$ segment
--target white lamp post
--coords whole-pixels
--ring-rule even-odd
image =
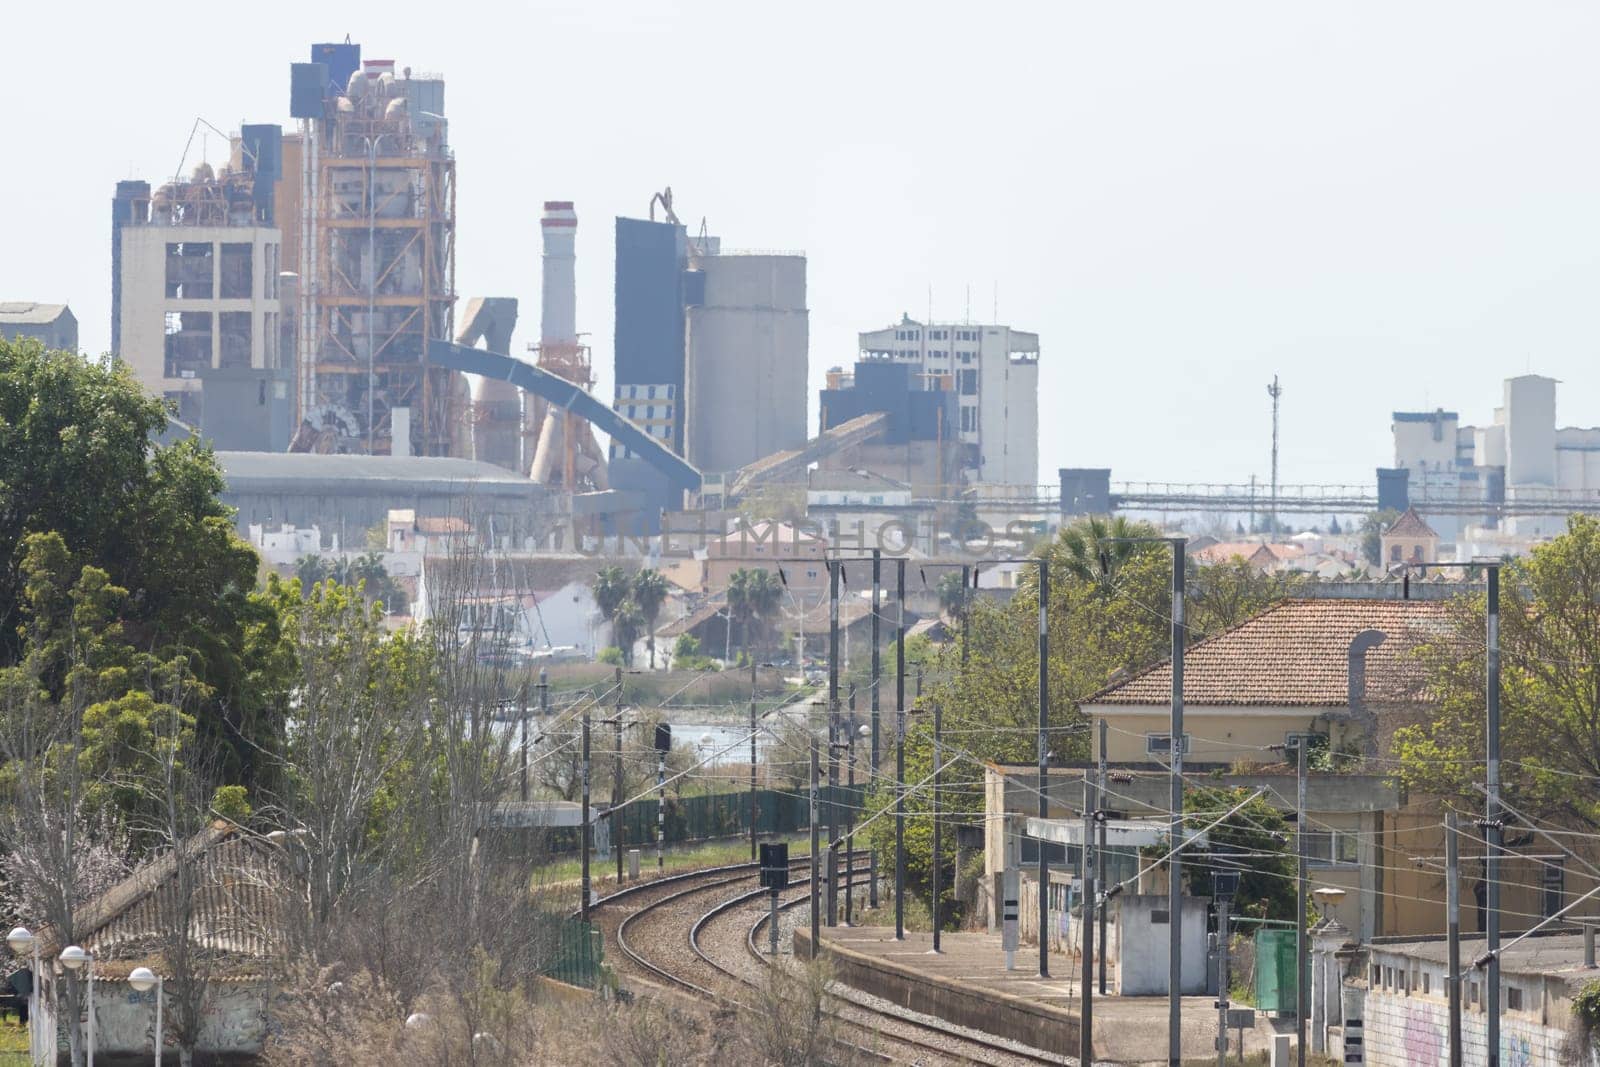
[[[93,1067],[95,1052],[95,1017],[93,1000],[94,984],[93,954],[77,945],[70,945],[63,949],[58,958],[61,964],[68,970],[74,972],[87,967],[87,1067]]]
[[[39,945],[37,937],[25,927],[19,926],[11,930],[7,938],[8,946],[17,957],[27,957],[31,955],[32,963],[32,984],[29,997],[29,1017],[30,1047],[34,1045],[33,1035],[37,1028],[36,1022],[40,992],[40,972]]]
[[[145,992],[155,987],[156,993],[154,1048],[155,1052],[154,1061],[157,1067],[161,1066],[163,1051],[163,979],[149,968],[141,966],[131,972],[128,979],[130,985],[135,991]]]

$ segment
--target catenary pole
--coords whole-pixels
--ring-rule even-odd
[[[811,958],[815,959],[818,953],[820,936],[819,855],[820,846],[818,814],[819,763],[818,754],[818,743],[814,736],[810,742],[809,781],[810,874],[810,916]]]
[[[1449,1067],[1463,1067],[1461,1004],[1460,907],[1459,886],[1460,875],[1457,813],[1452,810],[1446,812],[1446,821],[1447,973]]]
[[[1500,877],[1502,825],[1500,807],[1500,717],[1499,568],[1498,564],[1487,567],[1486,732],[1486,805],[1485,834],[1486,844],[1485,877],[1487,885],[1486,914],[1486,933],[1488,962],[1486,978],[1486,1026],[1487,1062],[1490,1067],[1498,1067],[1500,1060],[1501,1000],[1499,951],[1501,940]]]
[[[881,641],[880,636],[881,588],[881,549],[874,548],[872,552],[871,660],[869,781],[875,778],[881,768],[880,715]],[[877,853],[875,849],[869,851],[869,908],[876,909],[879,903],[877,861]]]
[[[844,808],[846,829],[844,838],[848,843],[845,851],[844,872],[844,904],[845,926],[853,925],[853,884],[854,827],[856,802],[855,795],[855,766],[854,745],[856,737],[856,684],[851,682],[848,691],[848,717],[843,727],[844,733],[845,759],[848,779],[846,792],[847,800]]]
[[[518,704],[521,736],[520,781],[519,796],[521,801],[526,804],[529,800],[529,710],[525,680],[518,692]]]
[[[936,700],[933,705],[933,774],[932,791],[933,805],[931,882],[932,896],[932,934],[933,952],[941,952],[941,928],[942,860],[941,812],[942,722],[942,701]]]
[[[1174,538],[1170,541],[1172,552],[1171,598],[1171,631],[1170,792],[1171,818],[1169,847],[1175,850],[1182,844],[1184,727],[1183,684],[1185,640],[1185,555],[1183,538]],[[1179,1067],[1181,1062],[1182,864],[1181,854],[1175,851],[1169,863],[1169,1067]]]
[[[1109,910],[1104,901],[1097,908],[1098,934],[1098,993],[1104,997],[1107,991],[1107,914]],[[1107,747],[1108,733],[1108,721],[1102,717],[1099,722],[1098,781],[1098,796],[1101,807],[1105,807],[1108,785]],[[1106,857],[1107,819],[1102,811],[1097,818],[1098,836],[1096,851],[1097,869],[1097,883],[1103,893],[1107,885]]]
[[[904,648],[905,642],[904,599],[905,559],[897,559],[896,715],[895,840],[895,916],[896,940],[904,940],[905,820],[905,757],[904,750],[906,729]]]
[[[749,706],[750,754],[749,783],[749,810],[750,828],[749,832],[750,858],[753,863],[757,858],[757,833],[758,811],[757,788],[757,689],[758,683],[756,657],[751,654],[751,694]]]
[[[585,922],[588,918],[591,892],[591,880],[590,857],[592,845],[591,800],[592,767],[591,762],[591,711],[585,706],[581,728],[581,843],[581,887],[580,916]]]
[[[1038,684],[1037,771],[1037,812],[1040,819],[1048,818],[1049,701],[1048,690],[1048,629],[1049,563],[1046,557],[1038,559],[1038,610],[1037,627],[1038,657],[1037,679]],[[1041,977],[1048,977],[1049,883],[1048,853],[1042,840],[1038,845],[1037,872],[1038,900],[1038,972]]]
[[[1086,773],[1084,777],[1083,840],[1080,850],[1083,890],[1082,895],[1083,903],[1081,927],[1081,1011],[1079,1056],[1081,1064],[1093,1064],[1093,974],[1095,946],[1095,923],[1094,916],[1096,885],[1094,861],[1092,855],[1097,809],[1099,805],[1094,780]]]
[[[614,702],[613,717],[615,748],[612,805],[609,814],[609,825],[616,862],[616,883],[619,888],[623,882],[624,868],[623,843],[623,818],[620,808],[625,795],[623,787],[623,725],[622,712],[623,690],[623,670],[618,666],[615,670],[616,697]]]
[[[840,697],[840,629],[839,625],[840,583],[843,561],[834,560],[829,563],[829,607],[830,627],[829,650],[829,684],[827,714],[827,736],[828,746],[826,754],[828,794],[825,806],[829,847],[826,859],[826,902],[825,923],[831,927],[837,923],[837,850],[831,846],[837,839],[837,769],[836,750]]]
[[[1298,1067],[1305,1067],[1306,1051],[1309,968],[1309,947],[1307,933],[1307,907],[1306,903],[1308,852],[1307,819],[1307,762],[1308,746],[1303,735],[1296,739],[1297,794],[1296,807],[1296,842],[1297,864],[1296,891],[1296,1021],[1297,1047],[1296,1058]]]

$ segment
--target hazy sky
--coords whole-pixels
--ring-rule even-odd
[[[824,370],[855,358],[855,333],[913,314],[954,318],[999,319],[1042,336],[1040,480],[1060,466],[1113,466],[1115,479],[1241,480],[1268,472],[1270,377],[1284,381],[1282,480],[1371,482],[1373,467],[1390,463],[1389,412],[1397,407],[1452,406],[1467,420],[1487,421],[1504,376],[1533,370],[1563,379],[1558,415],[1564,424],[1600,424],[1600,63],[1600,6],[1575,3],[883,3],[412,3],[277,3],[164,18],[148,5],[11,5],[0,81],[8,106],[0,189],[0,298],[71,302],[89,351],[109,346],[109,202],[117,179],[172,175],[197,115],[228,131],[243,121],[288,123],[288,63],[306,60],[311,41],[353,39],[372,57],[443,74],[458,172],[458,293],[520,297],[519,348],[537,332],[540,201],[577,201],[579,328],[590,333],[603,396],[610,396],[613,216],[644,215],[651,193],[670,184],[681,216],[742,248],[803,249],[809,256],[811,427]]]

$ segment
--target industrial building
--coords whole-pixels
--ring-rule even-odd
[[[921,323],[904,316],[898,325],[859,334],[860,361],[905,364],[927,390],[952,388],[958,397],[957,423],[952,432],[966,448],[962,462],[967,482],[1003,485],[1035,486],[1038,475],[1038,335],[995,324]]]
[[[312,45],[310,62],[291,66],[290,113],[299,125],[289,153],[299,172],[288,177],[297,187],[285,195],[285,218],[300,228],[291,246],[299,273],[295,451],[466,456],[472,451],[467,384],[460,374],[427,365],[428,342],[451,339],[454,309],[455,164],[444,116],[444,80],[436,75],[417,75],[387,59],[362,59],[361,45],[348,42]]]
[[[701,470],[728,474],[769,455],[802,447],[806,441],[806,381],[808,369],[808,314],[805,304],[805,257],[798,253],[742,253],[722,250],[721,241],[703,232],[692,238],[673,211],[670,189],[652,199],[651,219],[616,219],[615,409]],[[682,506],[660,472],[626,448],[613,444],[611,482],[615,488],[639,491],[668,509]],[[660,203],[666,220],[656,222],[653,209]]]
[[[1493,540],[1483,529],[1497,527],[1494,515],[1448,515],[1428,508],[1429,503],[1449,502],[1494,504],[1591,498],[1600,490],[1600,427],[1558,427],[1556,419],[1556,379],[1537,375],[1523,375],[1504,380],[1501,403],[1486,426],[1461,425],[1459,413],[1440,409],[1429,412],[1397,411],[1393,413],[1394,468],[1379,470],[1380,503],[1403,511],[1410,504],[1423,511],[1445,545],[1458,547],[1462,544]],[[1553,536],[1565,529],[1566,517],[1555,508],[1549,515],[1513,515],[1500,521],[1498,533],[1525,540]]]
[[[180,420],[198,427],[221,448],[282,449],[287,443],[291,415],[292,349],[284,344],[285,293],[281,285],[281,235],[276,216],[276,189],[281,173],[281,127],[245,124],[232,139],[229,161],[217,170],[202,160],[188,175],[153,187],[144,180],[119,181],[113,201],[112,260],[112,351],[150,392],[176,402]]]
[[[923,377],[908,363],[884,361],[857,362],[852,373],[831,367],[821,397],[820,424],[826,432],[867,414],[881,413],[886,417],[882,432],[873,438],[847,447],[821,460],[822,468],[841,470],[865,469],[901,481],[923,497],[946,498],[961,484],[966,457],[970,452],[958,435],[958,398],[949,376]]]
[[[38,340],[46,349],[76,352],[78,348],[78,327],[76,318],[66,304],[45,304],[26,301],[0,302],[0,338],[15,339],[27,338]]]

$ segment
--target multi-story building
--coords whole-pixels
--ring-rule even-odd
[[[14,339],[29,338],[39,341],[46,349],[76,352],[78,347],[78,322],[67,304],[44,304],[27,301],[17,302],[0,302],[0,338]]]
[[[282,450],[288,439],[293,351],[283,346],[285,298],[280,282],[281,236],[274,214],[274,189],[280,174],[280,127],[246,125],[234,139],[230,161],[217,171],[202,161],[187,180],[171,181],[152,191],[147,181],[118,181],[113,202],[112,351],[150,392],[176,402],[180,419],[200,428],[219,448]]]
[[[667,220],[616,219],[615,408],[706,473],[729,473],[772,453],[800,447],[806,440],[808,313],[805,304],[805,257],[798,253],[724,253],[718,237],[692,236],[672,212],[669,194],[662,194]],[[611,452],[611,486],[644,493],[656,507],[680,507],[661,472],[614,442]]]
[[[291,64],[290,110],[300,127],[290,140],[288,157],[299,166],[282,198],[285,225],[299,227],[290,244],[298,259],[284,264],[299,273],[295,450],[462,456],[471,455],[470,397],[462,375],[427,364],[428,343],[453,338],[454,292],[455,164],[444,113],[444,80],[436,74],[414,74],[390,60],[362,60],[361,45],[347,42],[312,45],[310,62]]]
[[[958,396],[957,438],[967,447],[964,468],[969,482],[1035,486],[1038,476],[1038,335],[998,324],[922,323],[903,317],[899,324],[858,335],[861,361],[882,360],[912,365],[928,389],[952,388]]]
[[[1481,426],[1463,425],[1454,411],[1393,412],[1394,471],[1405,471],[1407,502],[1424,511],[1445,545],[1485,540],[1482,528],[1497,526],[1492,515],[1448,515],[1428,507],[1439,502],[1500,504],[1508,502],[1574,499],[1600,491],[1600,428],[1558,427],[1556,421],[1556,380],[1538,375],[1524,375],[1504,380],[1501,406],[1494,409],[1491,423]],[[1499,524],[1499,535],[1523,541],[1553,536],[1566,526],[1563,514],[1512,516]]]

